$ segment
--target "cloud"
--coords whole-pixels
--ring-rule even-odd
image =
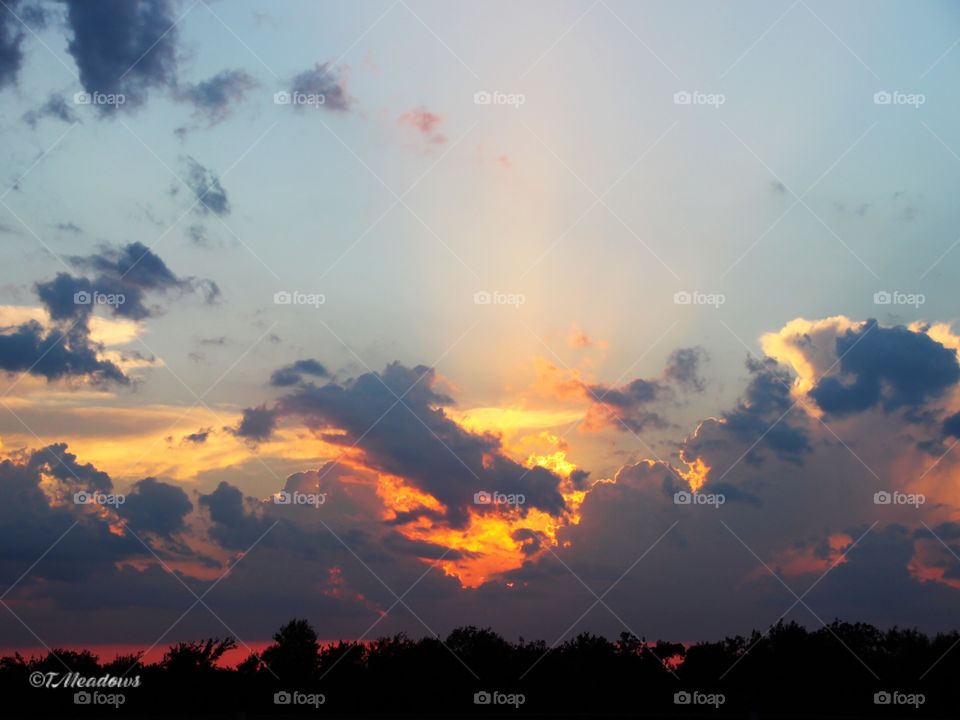
[[[960,438],[960,412],[957,412],[946,418],[943,423],[943,434],[946,436]]]
[[[122,297],[122,301],[105,304],[114,315],[139,320],[158,314],[159,308],[146,305],[146,295],[151,292],[198,292],[209,304],[219,299],[219,289],[213,281],[190,277],[184,278],[178,277],[159,256],[139,241],[118,247],[104,247],[99,252],[86,256],[75,256],[68,258],[74,266],[91,274],[92,278],[75,276],[60,272],[53,280],[35,284],[36,292],[55,320],[89,316],[96,307],[92,299],[93,293]],[[88,293],[92,300],[85,303],[75,300],[76,293]]]
[[[259,407],[244,409],[241,421],[236,427],[225,429],[238,437],[254,442],[268,441],[277,425],[279,416],[278,410],[269,409],[264,405]]]
[[[707,360],[708,356],[705,350],[699,347],[675,349],[671,354],[664,372],[664,377],[668,380],[674,382],[680,387],[698,392],[703,392],[705,385],[705,380],[700,374],[703,363]]]
[[[329,376],[327,369],[315,359],[303,359],[281,368],[277,370],[271,375],[270,382],[274,387],[286,387],[298,384],[304,380],[304,375],[324,378]]]
[[[22,46],[25,36],[25,32],[18,17],[21,11],[21,4],[19,0],[13,0],[5,5],[0,12],[0,89],[15,83],[22,65],[24,56]]]
[[[231,209],[226,190],[222,186],[220,179],[214,172],[202,165],[190,156],[183,156],[180,161],[185,166],[184,181],[196,197],[197,201],[195,208],[199,214],[205,215],[211,212],[219,216],[229,215]],[[174,193],[179,189],[174,188]]]
[[[398,121],[400,125],[410,127],[431,143],[441,144],[445,142],[447,138],[438,130],[442,122],[442,118],[438,115],[430,111],[423,107],[403,113],[399,116]]]
[[[209,245],[209,239],[207,235],[207,231],[205,226],[198,223],[193,223],[186,229],[186,233],[191,242],[198,246],[205,247]]]
[[[836,352],[839,358],[840,376],[823,377],[809,394],[824,411],[839,416],[862,411],[878,405],[888,412],[902,408],[915,407],[941,394],[960,380],[960,364],[955,350],[945,347],[925,333],[912,330],[902,326],[882,327],[874,320],[867,320],[857,328],[848,330],[836,339]]]
[[[91,328],[96,326],[96,308],[104,307],[115,317],[138,321],[159,313],[159,307],[147,305],[147,294],[153,292],[200,292],[207,302],[214,302],[220,293],[213,281],[177,277],[161,259],[141,243],[132,243],[118,248],[106,247],[91,255],[71,257],[70,262],[79,269],[89,272],[92,277],[72,275],[63,271],[50,280],[35,283],[34,290],[49,314],[49,328],[34,318],[0,330],[0,368],[8,373],[25,372],[51,380],[82,378],[95,385],[129,384],[130,380],[114,359],[105,357],[102,344],[93,341]]]
[[[81,227],[74,222],[70,221],[71,222],[63,222],[57,223],[56,228],[62,232],[67,232],[76,235],[82,234],[83,231]]]
[[[54,118],[66,123],[75,123],[80,121],[74,109],[61,94],[51,94],[43,105],[41,105],[38,109],[29,111],[23,115],[23,119],[30,127],[34,128],[38,125],[39,121],[45,118]]]
[[[125,501],[118,509],[119,514],[130,522],[135,533],[150,532],[162,536],[168,536],[185,529],[185,517],[194,508],[186,493],[180,487],[159,481],[155,478],[146,478],[134,484],[132,491],[125,495]]]
[[[353,102],[347,91],[344,74],[337,68],[333,67],[328,63],[316,63],[313,68],[308,69],[295,76],[290,82],[289,91],[291,95],[302,97],[317,98],[323,98],[319,102],[309,103],[295,103],[296,109],[303,109],[308,106],[325,109],[331,111],[346,112],[351,109]]]
[[[143,104],[151,88],[170,89],[176,86],[178,30],[175,3],[171,0],[141,0],[135,3],[124,0],[104,0],[92,3],[85,0],[60,0],[66,5],[69,37],[67,49],[77,65],[81,83],[88,93],[119,94],[125,96],[125,103],[118,105],[98,104],[97,108],[104,114],[121,108],[131,110]]]
[[[723,412],[719,418],[709,418],[699,425],[696,432],[682,443],[682,451],[686,457],[698,457],[724,446],[736,446],[745,448],[744,460],[748,463],[760,463],[765,450],[779,459],[799,464],[812,448],[805,423],[793,423],[789,416],[796,403],[791,396],[792,378],[786,368],[781,367],[771,358],[760,360],[749,358],[745,364],[751,377],[744,394],[733,409]]]
[[[91,342],[87,327],[80,322],[72,327],[56,327],[46,330],[37,321],[29,321],[0,334],[0,369],[8,373],[27,373],[45,378],[49,381],[78,377],[87,378],[94,386],[111,383],[128,384],[130,380],[114,362],[101,358],[99,352],[102,348]]]
[[[947,456],[934,467],[915,450],[916,433],[951,427],[959,399],[949,392],[929,393],[915,409],[937,419],[921,426],[882,405],[822,422],[818,407],[806,401],[795,366],[821,372],[836,362],[845,322],[812,321],[807,342],[789,345],[790,361],[750,360],[740,398],[698,423],[667,459],[643,458],[590,483],[580,470],[576,483],[584,496],[572,522],[549,496],[567,481],[544,468],[533,488],[521,474],[535,471],[510,462],[498,438],[457,425],[446,386],[431,368],[396,364],[345,381],[303,376],[268,408],[262,433],[300,421],[314,436],[308,450],[324,460],[307,460],[276,484],[231,464],[216,481],[206,476],[192,512],[178,487],[147,478],[135,484],[120,515],[56,502],[75,487],[112,488],[110,478],[96,467],[80,462],[61,443],[0,462],[0,541],[10,552],[0,559],[0,569],[14,579],[79,517],[77,548],[58,545],[12,595],[59,639],[82,613],[88,629],[99,619],[128,618],[149,643],[182,611],[182,596],[168,592],[173,583],[116,520],[128,520],[131,531],[149,527],[147,540],[158,554],[183,544],[175,568],[200,593],[213,567],[232,568],[230,580],[218,589],[218,610],[237,614],[236,632],[251,638],[301,607],[324,616],[330,635],[358,636],[395,601],[380,583],[397,590],[419,582],[409,602],[437,630],[467,623],[493,625],[508,635],[553,639],[565,632],[634,633],[683,639],[716,638],[776,622],[794,603],[785,582],[819,615],[938,630],[955,625],[960,570],[949,550],[960,550],[960,526],[953,517],[960,460]],[[527,492],[540,503],[521,525],[494,525],[500,513],[463,499],[477,488]],[[281,487],[288,491],[327,494],[320,507],[275,504],[264,497]],[[879,488],[925,492],[927,503],[917,507],[873,502]],[[690,488],[692,479],[700,480],[699,495],[723,494],[720,507],[675,503],[674,492]],[[381,632],[423,631],[408,615],[391,613],[378,628]],[[611,610],[585,614],[584,584],[603,594]],[[511,548],[511,564],[496,563],[483,543],[491,537]],[[960,341],[941,325],[913,332],[933,333],[944,348]],[[818,619],[799,604],[786,617],[819,627]],[[483,577],[473,586],[458,569],[473,562]],[[700,373],[668,380],[658,380],[671,388]],[[666,367],[691,365],[676,353]],[[238,552],[257,544],[233,569]],[[547,525],[532,522],[547,511]],[[885,357],[896,368],[901,355]]]
[[[213,430],[210,428],[202,428],[196,432],[185,435],[182,440],[183,442],[190,443],[197,445],[205,443]]]
[[[232,107],[242,101],[246,93],[258,87],[259,83],[248,73],[240,69],[222,70],[208,79],[195,84],[187,84],[177,89],[177,97],[182,101],[190,103],[195,109],[195,113],[205,119],[209,127],[216,125],[229,117]]]
[[[363,453],[364,464],[372,470],[398,477],[442,503],[447,523],[460,528],[467,523],[471,508],[480,513],[490,509],[473,505],[474,494],[481,490],[495,490],[507,494],[524,494],[527,504],[517,511],[522,514],[534,508],[553,515],[562,515],[567,505],[558,488],[563,479],[543,467],[526,468],[506,456],[497,437],[469,432],[451,419],[444,410],[453,400],[437,388],[435,370],[422,366],[408,368],[394,361],[380,373],[370,372],[341,383],[331,381],[319,386],[306,381],[278,401],[274,408],[248,408],[239,426],[233,430],[238,436],[264,440],[281,417],[297,416],[326,443],[346,448],[355,447]]]
[[[110,476],[91,465],[79,463],[62,442],[36,450],[24,452],[0,462],[0,542],[4,548],[0,563],[0,577],[15,579],[42,554],[46,560],[32,569],[32,581],[55,580],[82,581],[95,572],[110,569],[118,560],[141,557],[148,551],[132,537],[112,533],[110,527],[112,511],[93,505],[75,504],[73,494],[83,491],[113,492]],[[56,543],[57,539],[70,531],[64,542]]]
[[[699,371],[707,357],[703,348],[679,348],[671,353],[661,377],[648,379],[638,378],[620,386],[584,383],[578,380],[573,380],[573,387],[578,387],[591,404],[582,427],[585,431],[596,431],[608,427],[637,434],[650,427],[665,428],[668,424],[662,415],[664,402],[675,399],[677,390],[703,392],[705,382]]]

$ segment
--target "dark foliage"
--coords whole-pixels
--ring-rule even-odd
[[[55,650],[41,657],[0,657],[0,686],[7,708],[23,708],[5,716],[110,717],[254,717],[307,715],[381,717],[615,716],[630,717],[955,717],[960,700],[955,680],[960,670],[960,633],[953,632],[930,637],[915,630],[894,628],[885,632],[866,624],[836,621],[814,632],[794,623],[779,623],[766,632],[689,645],[641,639],[624,632],[616,641],[584,633],[551,647],[542,641],[511,643],[489,629],[458,627],[447,638],[412,639],[403,634],[363,643],[344,641],[323,646],[307,620],[294,619],[279,629],[269,647],[228,668],[223,657],[237,646],[233,638],[183,642],[168,648],[161,661],[144,665],[139,654],[102,662],[90,652]],[[77,687],[31,688],[31,676],[38,672],[64,677],[68,669],[85,677],[114,676],[136,686],[88,688],[87,693],[123,694],[121,707],[76,705]],[[499,703],[475,703],[477,693],[495,694]],[[693,704],[676,703],[678,692],[695,697]],[[891,704],[876,704],[876,693],[889,693]],[[903,703],[922,697],[918,707]]]

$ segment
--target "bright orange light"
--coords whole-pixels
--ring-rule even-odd
[[[689,468],[685,473],[682,469],[678,469],[679,474],[687,481],[692,492],[697,492],[704,484],[711,469],[701,458],[697,457],[690,460],[681,451],[680,459]]]
[[[579,510],[587,491],[574,489],[570,476],[577,466],[568,460],[563,450],[542,455],[531,454],[525,464],[527,468],[542,467],[557,473],[563,480],[559,489],[566,501],[568,510],[562,517],[554,517],[540,510],[529,508],[523,516],[520,509],[506,506],[482,506],[471,512],[467,527],[457,529],[439,525],[432,518],[422,517],[401,527],[400,532],[409,539],[433,543],[457,551],[460,556],[453,559],[445,559],[438,563],[446,574],[457,579],[466,587],[477,587],[495,575],[521,566],[524,561],[544,551],[525,552],[533,542],[546,543],[557,546],[556,533],[560,527],[580,522]],[[376,493],[385,503],[385,519],[393,519],[399,513],[422,509],[441,511],[446,509],[434,497],[410,486],[402,477],[380,475]],[[517,536],[517,530],[530,531]]]

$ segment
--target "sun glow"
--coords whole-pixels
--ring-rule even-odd
[[[471,509],[467,524],[461,528],[453,528],[439,523],[430,515],[447,510],[436,498],[413,487],[402,478],[380,474],[376,492],[384,503],[384,520],[392,520],[402,513],[425,512],[422,516],[402,526],[400,531],[407,539],[438,545],[452,551],[437,563],[448,576],[457,578],[465,588],[477,587],[498,574],[520,567],[524,561],[546,551],[544,545],[557,546],[557,532],[561,527],[580,522],[579,511],[587,491],[575,488],[571,475],[578,468],[567,457],[564,450],[541,455],[531,454],[525,464],[527,468],[540,467],[553,471],[562,478],[560,489],[567,506],[566,512],[557,517],[537,509],[524,509],[507,506],[480,506]]]

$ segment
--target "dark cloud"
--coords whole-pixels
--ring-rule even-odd
[[[191,225],[187,228],[186,233],[191,242],[198,246],[205,247],[209,245],[209,240],[205,226],[201,224],[196,223]]]
[[[565,501],[558,488],[562,478],[541,467],[526,468],[505,456],[496,437],[468,432],[448,417],[443,408],[452,404],[452,399],[436,388],[435,370],[422,366],[408,368],[396,362],[390,364],[380,373],[368,373],[342,383],[330,382],[321,386],[306,382],[280,400],[274,409],[258,408],[248,409],[236,433],[241,436],[255,435],[260,439],[272,428],[278,415],[299,416],[328,442],[348,446],[355,445],[363,451],[370,468],[402,477],[419,489],[432,495],[446,507],[446,519],[452,525],[461,527],[467,522],[471,506],[479,512],[492,510],[487,506],[473,506],[473,495],[482,490],[525,495],[526,503],[518,512],[525,513],[527,508],[536,508],[555,515],[565,512]]]
[[[196,114],[203,117],[210,126],[216,125],[228,117],[233,106],[242,101],[245,94],[259,85],[253,77],[243,70],[234,69],[222,71],[208,79],[195,84],[188,84],[178,89],[177,96],[180,100],[190,103],[195,108]]]
[[[419,541],[410,539],[398,532],[387,533],[382,540],[385,547],[398,553],[433,560],[457,560],[464,557],[464,553],[447,548],[442,545],[425,541]]]
[[[24,57],[22,45],[26,34],[18,14],[22,12],[20,0],[11,0],[3,5],[0,9],[0,89],[16,82]]]
[[[146,305],[149,292],[192,291],[201,293],[207,302],[214,302],[220,293],[213,281],[177,277],[159,257],[141,243],[132,243],[118,248],[105,248],[93,255],[70,258],[70,262],[80,270],[88,271],[92,277],[76,276],[62,271],[51,280],[35,283],[34,290],[51,317],[52,327],[45,328],[34,320],[4,330],[0,336],[0,369],[10,372],[27,372],[50,380],[84,377],[96,384],[116,383],[127,384],[129,380],[115,363],[101,358],[102,347],[90,340],[90,319],[98,307],[103,307],[116,316],[139,320],[157,314],[159,307]]]
[[[66,5],[69,37],[67,49],[77,65],[81,83],[88,93],[122,94],[126,101],[120,106],[100,104],[96,107],[103,113],[119,108],[132,109],[142,105],[151,88],[170,89],[176,86],[178,30],[176,23],[176,4],[171,0],[140,0],[136,3],[125,0],[99,0],[93,3],[82,0],[60,0]]]
[[[84,377],[96,385],[112,383],[128,384],[129,380],[118,366],[109,360],[101,359],[98,353],[102,348],[91,341],[87,327],[81,321],[72,327],[54,327],[46,331],[37,321],[29,321],[0,334],[0,369],[8,373],[18,373],[25,372],[51,380],[58,380],[63,378]]]
[[[65,222],[57,223],[56,228],[57,229],[63,232],[68,232],[75,235],[80,234],[83,232],[81,227],[71,221],[72,222]]]
[[[60,94],[51,94],[45,103],[37,109],[29,111],[23,115],[23,120],[31,127],[36,127],[40,120],[47,118],[51,118],[59,120],[66,123],[71,123],[80,122],[73,106]]]
[[[325,367],[315,359],[303,359],[281,368],[277,370],[271,375],[270,382],[273,386],[280,387],[286,387],[298,384],[303,381],[305,375],[323,378],[329,377],[329,373]]]
[[[200,214],[206,214],[211,212],[219,216],[224,216],[229,214],[231,210],[230,203],[226,191],[215,173],[202,165],[190,156],[183,156],[180,161],[185,166],[184,181],[196,197],[197,201],[195,208]],[[175,193],[178,188],[174,188]]]
[[[206,442],[212,432],[212,428],[203,428],[195,432],[184,436],[182,441],[198,445]]]
[[[945,347],[925,333],[914,331],[902,326],[880,327],[875,320],[870,320],[836,338],[836,352],[840,360],[840,376],[825,377],[811,390],[810,395],[823,410],[838,416],[863,411],[878,405],[888,412],[919,405],[943,393],[960,379],[960,368],[955,351]]]
[[[222,480],[212,493],[199,496],[199,504],[208,511],[211,522],[209,533],[214,540],[226,547],[236,549],[245,549],[254,543],[267,531],[271,524],[262,515],[258,514],[252,498],[245,498],[242,492],[234,486]]]
[[[318,104],[312,104],[313,107],[319,107],[327,110],[345,112],[350,110],[353,101],[347,92],[343,75],[337,68],[331,67],[329,63],[316,63],[314,67],[301,72],[292,79],[289,88],[290,95],[307,96],[314,98],[322,98],[322,102]],[[295,101],[295,107],[299,109],[308,106]]]
[[[701,368],[707,357],[706,351],[698,347],[676,349],[670,355],[661,377],[648,379],[639,378],[620,386],[579,383],[585,395],[593,404],[589,410],[583,427],[587,430],[597,430],[603,427],[611,427],[618,430],[639,433],[650,427],[663,428],[669,424],[662,415],[666,403],[677,399],[677,390],[703,392],[705,381],[701,374]]]
[[[746,364],[751,377],[743,398],[739,400],[734,409],[724,412],[719,419],[711,418],[703,421],[696,434],[687,438],[681,447],[687,457],[697,457],[723,447],[743,447],[746,462],[760,462],[762,450],[768,450],[780,459],[798,463],[812,449],[806,427],[801,424],[792,424],[789,415],[795,404],[790,394],[792,379],[788,371],[768,357],[762,361],[750,358]]]
[[[197,292],[208,303],[217,302],[220,294],[218,286],[211,280],[177,276],[158,255],[139,241],[120,247],[105,247],[100,252],[87,256],[69,258],[74,265],[93,274],[93,280],[87,281],[92,289],[104,294],[123,294],[124,302],[111,308],[116,315],[133,319],[141,319],[157,314],[160,310],[155,306],[146,306],[146,295],[150,292]],[[61,302],[67,299],[60,297]]]
[[[0,461],[0,548],[0,574],[7,588],[40,556],[45,560],[31,569],[31,579],[81,581],[98,571],[108,570],[119,560],[144,556],[148,551],[133,538],[112,533],[107,523],[93,512],[92,506],[74,503],[74,494],[83,491],[113,492],[110,476],[91,465],[78,462],[76,456],[68,452],[66,444],[59,443]],[[52,478],[56,483],[56,488],[43,479]],[[56,542],[63,535],[64,541]]]
[[[951,415],[946,418],[943,423],[943,434],[947,436],[960,438],[960,412]]]
[[[585,389],[594,403],[587,418],[587,426],[595,429],[603,425],[638,433],[649,427],[665,427],[668,423],[661,417],[657,403],[667,396],[669,390],[658,380],[650,380],[639,378],[619,387],[606,386],[598,384],[585,386]]]
[[[669,357],[664,373],[665,379],[672,382],[685,389],[700,392],[705,389],[705,381],[701,374],[702,365],[708,358],[706,351],[698,346],[689,348],[679,348],[673,351]]]
[[[224,429],[238,437],[254,442],[266,441],[270,437],[278,422],[279,414],[275,409],[270,409],[263,405],[259,407],[245,409],[241,420],[236,427]]]
[[[129,521],[135,533],[149,532],[164,536],[168,536],[185,528],[185,517],[194,508],[186,493],[179,487],[150,478],[146,478],[134,484],[132,491],[126,494],[124,504],[119,506],[118,513]]]

